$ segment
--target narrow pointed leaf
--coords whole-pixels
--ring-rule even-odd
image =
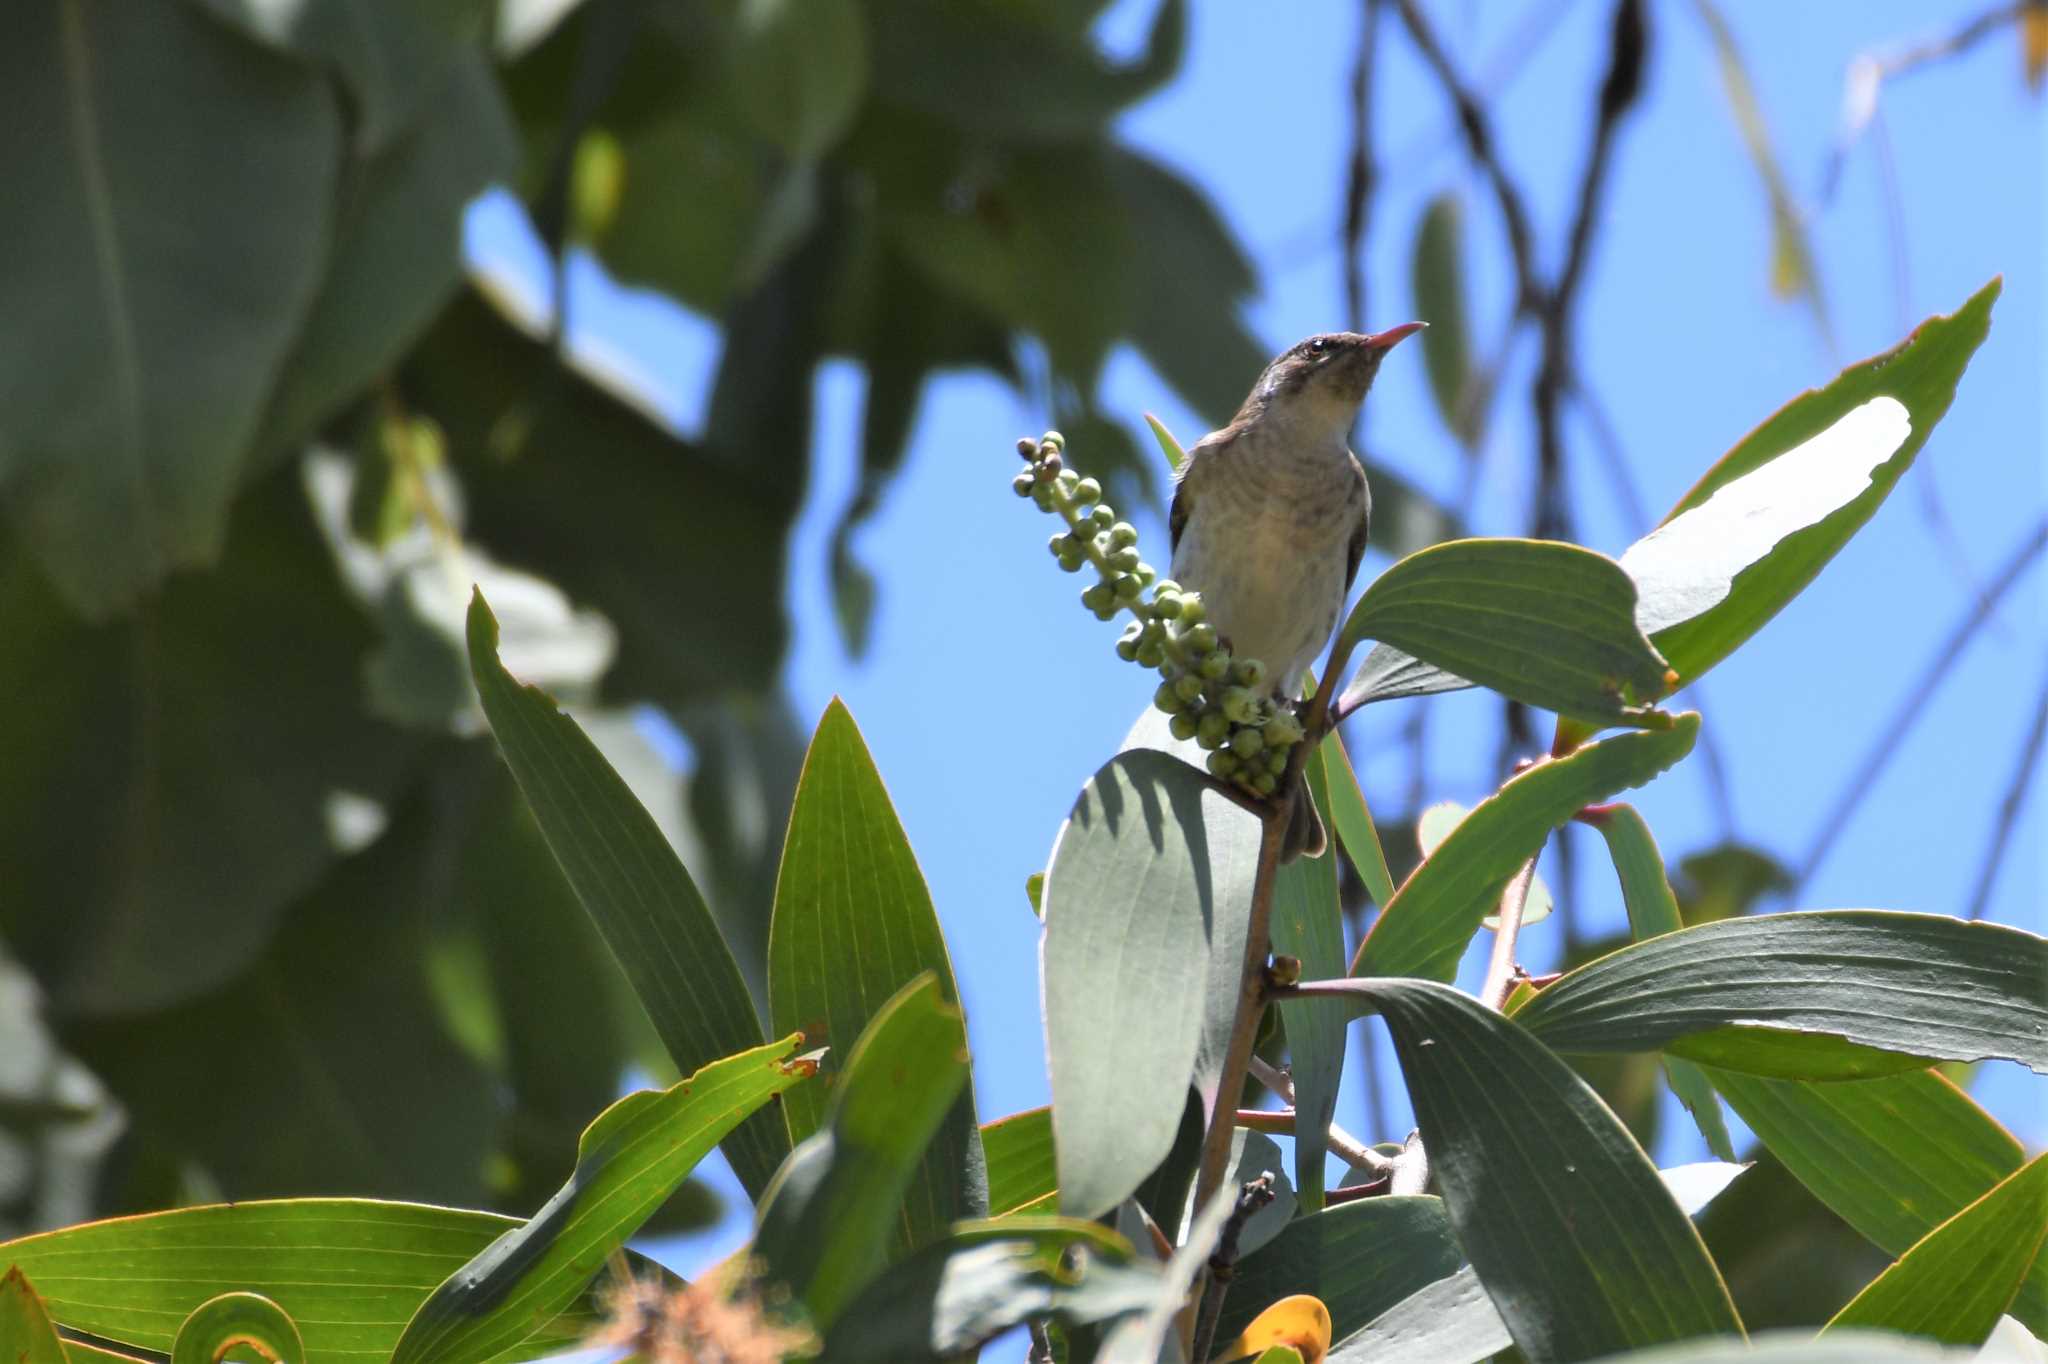
[[[1980,1344],[2003,1315],[2037,1260],[2048,1225],[2048,1155],[2039,1156],[1913,1246],[1830,1321],[1824,1331],[1855,1327],[1894,1331],[1960,1345]]]
[[[479,591],[471,602],[467,622],[470,667],[492,732],[565,875],[623,970],[679,1072],[686,1074],[720,1058],[763,1045],[764,1035],[741,972],[691,876],[655,822],[581,729],[542,691],[516,682],[497,657],[498,624]],[[741,1125],[726,1145],[727,1158],[751,1196],[757,1196],[789,1148],[788,1137],[771,1112]]]
[[[1304,984],[1300,992],[1349,999],[1358,1012],[1378,1012],[1392,1034],[1425,1144],[1457,1237],[1524,1354],[1532,1361],[1571,1360],[1698,1335],[1742,1332],[1728,1293],[1687,1216],[1619,1121],[1568,1066],[1513,1022],[1446,986],[1422,980],[1355,979]]]
[[[1368,587],[1342,628],[1341,641],[1376,640],[1515,699],[1602,726],[1642,719],[1635,705],[1653,700],[1665,691],[1667,666],[1636,624],[1637,587],[1616,562],[1587,549],[1556,542],[1510,539],[1475,539],[1448,542],[1403,558]]]
[[[1414,871],[1386,905],[1352,960],[1353,975],[1416,976],[1447,982],[1454,977],[1459,960],[1484,917],[1494,909],[1509,880],[1555,828],[1585,806],[1648,781],[1689,753],[1698,731],[1697,714],[1678,715],[1671,729],[1624,734],[1582,747],[1564,757],[1542,761],[1511,779],[1463,820],[1437,851]]]
[[[1824,1083],[1777,1080],[1710,1068],[1707,1075],[1734,1110],[1802,1185],[1864,1237],[1888,1253],[1898,1256],[2021,1167],[2025,1154],[2019,1142],[1946,1077],[1930,1070],[1854,1082]],[[2048,1335],[2048,1266],[2037,1260],[2010,1311],[2037,1334]]]
[[[988,1217],[999,1218],[1027,1210],[1042,1211],[1037,1205],[1051,1198],[1058,1191],[1050,1106],[1025,1111],[984,1125],[981,1131],[988,1169],[989,1191]]]
[[[21,1268],[11,1265],[0,1279],[0,1359],[10,1364],[66,1364],[65,1351],[45,1306]]]
[[[1171,470],[1177,470],[1186,461],[1186,453],[1177,440],[1160,419],[1150,413],[1145,413],[1144,418]]]
[[[1410,258],[1411,292],[1414,315],[1430,322],[1420,339],[1429,381],[1439,416],[1458,441],[1469,449],[1477,445],[1481,427],[1477,408],[1464,275],[1461,196],[1453,189],[1431,199],[1418,226]]]
[[[500,1237],[446,1279],[414,1314],[391,1357],[394,1364],[484,1360],[517,1346],[579,1297],[612,1253],[620,1249],[724,1135],[773,1096],[816,1073],[814,1061],[793,1059],[798,1039],[793,1037],[714,1062],[664,1091],[643,1090],[618,1100],[583,1133],[575,1170],[559,1192],[528,1221]]]
[[[800,775],[780,864],[767,952],[770,1022],[780,1031],[802,1030],[813,1046],[832,1046],[823,1066],[826,1084],[789,1095],[784,1109],[792,1141],[802,1141],[820,1128],[836,1073],[851,1060],[845,1051],[898,993],[925,972],[931,972],[944,999],[957,1002],[958,994],[941,928],[926,884],[875,764],[848,709],[836,697],[818,723]],[[986,1174],[971,1090],[967,1087],[922,1160],[905,1198],[899,1250],[936,1238],[958,1218],[983,1216],[987,1209]]]
[[[1260,836],[1259,820],[1212,787],[1204,774],[1164,752],[1137,749],[1119,755],[1093,776],[1056,839],[1045,889],[1044,998],[1061,1211],[1081,1216],[1099,1216],[1130,1194],[1171,1150],[1208,1026],[1212,998],[1235,1004]]]
[[[1288,1001],[1279,1005],[1289,1050],[1289,1070],[1294,1086],[1295,1192],[1309,1212],[1323,1204],[1327,1140],[1342,1076],[1348,1018],[1342,1006],[1323,1001]],[[1338,892],[1336,857],[1327,855],[1319,858],[1300,857],[1280,869],[1275,885],[1270,930],[1271,952],[1300,960],[1304,979],[1343,975],[1346,965],[1344,926]],[[1308,757],[1302,775],[1327,826],[1333,806],[1325,746]]]
[[[441,1282],[521,1222],[497,1214],[365,1199],[291,1199],[204,1206],[89,1223],[0,1244],[0,1259],[18,1265],[42,1284],[52,1316],[63,1327],[134,1347],[167,1354],[185,1317],[209,1298],[235,1290],[257,1291],[285,1308],[298,1321],[311,1358],[331,1364],[381,1364],[390,1358],[408,1319]],[[596,1325],[597,1316],[579,1301],[527,1344],[527,1357],[567,1348]]]
[[[1764,625],[1807,585],[1874,513],[1912,462],[1954,397],[1962,373],[1986,334],[2002,282],[1994,278],[1952,315],[1931,317],[1892,350],[1851,366],[1824,387],[1794,399],[1736,445],[1684,496],[1659,528],[1620,557],[1642,593],[1639,616],[1652,641],[1685,683],[1696,679]]]
[[[1780,1048],[1744,1049],[1743,1036],[1753,1031],[1816,1034],[1905,1056],[1960,1060],[2011,1059],[2048,1072],[2048,940],[2005,925],[1891,911],[1816,911],[1738,918],[1699,926],[1626,947],[1565,975],[1518,1012],[1517,1021],[1555,1049],[1574,1052],[1633,1051],[1664,1047],[1727,1067],[1815,1080],[1869,1074],[1867,1054],[1820,1047],[1804,1048],[1787,1072]],[[1690,1050],[1687,1040],[1705,1035],[1700,1049]]]
[[[1386,1196],[1357,1200],[1294,1219],[1278,1237],[1239,1261],[1219,1321],[1218,1338],[1233,1338],[1269,1304],[1293,1294],[1311,1294],[1322,1301],[1330,1313],[1333,1339],[1343,1339],[1421,1288],[1454,1272],[1464,1259],[1441,1199],[1424,1196]]]
[[[1375,906],[1384,907],[1395,893],[1379,834],[1340,733],[1333,731],[1323,744],[1330,798],[1327,815],[1336,835],[1360,876]]]
[[[1646,822],[1632,806],[1620,803],[1591,821],[1606,841],[1618,875],[1633,937],[1640,942],[1682,929],[1683,922],[1675,895],[1669,884],[1664,861]],[[1736,1158],[1717,1095],[1698,1066],[1686,1057],[1667,1055],[1661,1058],[1669,1086],[1693,1119],[1710,1151],[1726,1162]]]
[[[816,1325],[828,1328],[853,1294],[887,1262],[913,1212],[908,1198],[929,1149],[968,1081],[968,1057],[964,1018],[932,973],[924,972],[883,1004],[855,1043],[834,1088],[823,1126],[800,1145],[763,1200],[756,1246],[771,1275],[791,1287]]]

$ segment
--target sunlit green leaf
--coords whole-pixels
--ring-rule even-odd
[[[1914,1245],[1828,1323],[1827,1332],[1856,1327],[1895,1331],[1959,1345],[1976,1345],[1984,1340],[2035,1265],[2048,1225],[2048,1155],[2037,1157]]]
[[[43,1302],[19,1265],[12,1265],[0,1279],[0,1357],[12,1364],[66,1364],[66,1354]]]
[[[792,1140],[800,1143],[823,1125],[832,1078],[851,1062],[844,1050],[914,978],[931,971],[945,1000],[959,998],[944,939],[927,887],[884,785],[850,712],[835,698],[822,716],[804,763],[786,838],[770,930],[768,988],[772,1026],[803,1031],[812,1046],[831,1046],[824,1064],[825,1084],[788,1096],[784,1110]],[[987,1177],[970,1089],[962,1094],[921,1160],[905,1198],[898,1250],[938,1237],[956,1219],[985,1213]]]
[[[1752,1056],[1739,1037],[1750,1030],[1821,1034],[1904,1056],[1960,1060],[2011,1059],[2048,1072],[2048,1005],[2040,986],[2048,977],[2048,940],[2004,925],[1890,911],[1819,911],[1731,919],[1669,933],[1609,954],[1550,985],[1517,1014],[1517,1021],[1554,1049],[1578,1052],[1672,1048],[1718,1065],[1792,1078],[1835,1079],[1869,1075],[1873,1059],[1860,1052],[1805,1049],[1793,1060],[1769,1040]],[[1696,1050],[1683,1040],[1707,1034]]]
[[[1698,715],[1684,714],[1668,730],[1623,734],[1582,748],[1562,758],[1544,760],[1511,779],[1463,820],[1432,857],[1421,864],[1387,903],[1353,959],[1353,975],[1416,975],[1449,982],[1469,941],[1521,865],[1538,850],[1551,831],[1585,806],[1646,782],[1689,753],[1698,729]]]
[[[1278,1006],[1288,1041],[1289,1071],[1294,1087],[1295,1191],[1308,1211],[1322,1207],[1328,1132],[1334,1116],[1343,1066],[1348,1018],[1341,1006],[1322,1001],[1287,1001]],[[1300,857],[1280,869],[1275,885],[1270,925],[1271,952],[1298,959],[1305,979],[1342,976],[1346,966],[1344,922],[1339,898],[1337,858],[1327,855],[1319,858]],[[1327,826],[1333,805],[1325,751],[1320,747],[1306,761],[1302,775]]]
[[[1035,1211],[1058,1191],[1050,1107],[1040,1107],[985,1124],[981,1130],[988,1171],[989,1217],[1001,1217],[1029,1209]]]
[[[1339,731],[1333,731],[1323,744],[1330,795],[1328,821],[1376,906],[1385,906],[1394,894],[1392,879],[1376,826]]]
[[[915,1220],[931,1221],[933,1195],[917,1185],[930,1166],[927,1148],[941,1137],[968,1078],[965,1020],[934,973],[927,971],[881,1004],[848,1052],[819,1129],[802,1141],[763,1197],[755,1246],[771,1275],[790,1286],[817,1325],[828,1328],[855,1293],[889,1260],[891,1247],[916,1246],[937,1238],[905,1229]]]
[[[793,1037],[711,1063],[666,1091],[639,1090],[612,1105],[583,1133],[576,1170],[552,1200],[525,1223],[507,1231],[444,1280],[414,1313],[391,1355],[394,1364],[487,1359],[515,1347],[577,1300],[609,1256],[619,1250],[721,1138],[757,1107],[815,1073],[814,1063],[792,1059],[798,1039]]]
[[[1636,587],[1616,563],[1594,552],[1558,542],[1505,539],[1453,541],[1406,557],[1369,585],[1340,632],[1340,641],[1376,640],[1518,700],[1595,724],[1621,723],[1632,716],[1631,704],[1653,700],[1664,692],[1666,665],[1636,626]]]

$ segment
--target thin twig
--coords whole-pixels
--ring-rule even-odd
[[[1820,828],[1788,891],[1795,898],[1812,878],[1861,803],[1921,716],[1927,713],[1928,704],[1975,635],[1982,628],[2001,599],[2015,585],[2048,544],[2048,517],[2038,522],[1969,609],[1936,648],[1922,672],[1907,689],[1890,720],[1878,732],[1878,739],[1846,785]]]
[[[1245,1224],[1260,1210],[1273,1202],[1277,1195],[1270,1174],[1245,1183],[1233,1208],[1223,1227],[1216,1247],[1208,1261],[1208,1284],[1203,1297],[1197,1326],[1189,1358],[1200,1364],[1207,1364],[1213,1347],[1217,1322],[1238,1258],[1238,1243]]]
[[[1328,1129],[1326,1140],[1328,1150],[1354,1166],[1377,1170],[1388,1163],[1388,1159],[1333,1122]],[[1277,1095],[1292,1109],[1297,1102],[1291,1076],[1255,1053],[1250,1060],[1249,1073]],[[1253,1127],[1276,1115],[1263,1111],[1239,1111],[1239,1125]],[[1286,1126],[1273,1129],[1289,1135],[1294,1131],[1294,1113],[1286,1112]],[[1247,1121],[1252,1112],[1257,1114]]]
[[[1056,1357],[1045,1324],[1042,1320],[1034,1319],[1028,1323],[1030,1343],[1027,1355],[1027,1364],[1052,1364]]]
[[[1987,908],[2015,827],[2027,796],[2035,769],[2048,736],[2048,680],[2044,680],[2041,697],[2037,703],[2031,726],[2003,798],[1966,913],[1967,919],[1978,920]]]
[[[1530,887],[1533,882],[1537,858],[1532,856],[1509,882],[1500,902],[1499,922],[1485,980],[1478,998],[1485,1007],[1498,1011],[1512,989],[1517,942]]]

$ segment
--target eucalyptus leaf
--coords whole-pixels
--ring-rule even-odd
[[[771,1097],[815,1074],[815,1062],[793,1057],[798,1039],[793,1037],[713,1062],[665,1091],[637,1090],[606,1109],[583,1134],[575,1170],[559,1192],[527,1222],[507,1231],[448,1276],[414,1312],[390,1357],[394,1364],[488,1359],[523,1344],[540,1324],[554,1319],[585,1291],[600,1266],[631,1237],[725,1134]]]
[[[2048,1003],[2040,989],[2048,974],[2048,939],[2003,925],[1908,913],[1846,910],[1788,913],[1719,921],[1641,941],[1566,974],[1517,1013],[1517,1021],[1553,1048],[1569,1052],[1685,1048],[1685,1039],[1706,1033],[1703,1061],[1800,1079],[1852,1078],[1868,1074],[1871,1059],[1858,1051],[1807,1050],[1788,1063],[1775,1047],[1749,1052],[1738,1038],[1750,1030],[1821,1034],[1904,1056],[1960,1060],[2011,1059],[2048,1073]]]
[[[12,1265],[0,1279],[0,1356],[13,1364],[66,1364],[66,1353],[42,1301],[19,1265]]]
[[[934,973],[927,970],[882,1004],[850,1049],[834,1087],[823,1125],[801,1143],[762,1199],[755,1248],[770,1275],[789,1286],[817,1325],[828,1329],[855,1294],[890,1257],[891,1246],[927,1244],[938,1237],[904,1233],[907,1223],[932,1217],[931,1200],[917,1183],[927,1164],[927,1148],[943,1137],[943,1126],[968,1080],[965,1020]]]
[[[1483,434],[1483,421],[1476,402],[1478,377],[1473,364],[1463,254],[1463,202],[1457,191],[1444,191],[1430,200],[1418,225],[1410,255],[1410,276],[1414,315],[1427,320],[1430,327],[1420,337],[1428,378],[1439,416],[1468,452],[1476,448]]]
[[[1539,763],[1510,779],[1495,795],[1480,803],[1396,891],[1359,947],[1351,965],[1353,975],[1415,975],[1446,982],[1452,979],[1466,946],[1521,865],[1540,848],[1550,831],[1588,804],[1607,799],[1623,788],[1642,785],[1689,753],[1698,730],[1697,714],[1678,715],[1672,729],[1619,735]]]
[[[1339,649],[1369,637],[1517,700],[1597,725],[1643,720],[1638,707],[1665,692],[1667,666],[1636,626],[1636,587],[1618,564],[1592,551],[1558,542],[1508,539],[1475,539],[1448,542],[1407,556],[1370,584],[1339,633]]]
[[[1330,1312],[1333,1340],[1347,1337],[1415,1292],[1453,1273],[1464,1259],[1441,1199],[1425,1196],[1384,1196],[1356,1200],[1296,1218],[1270,1243],[1244,1256],[1236,1267],[1219,1321],[1218,1338],[1233,1338],[1270,1303],[1294,1294],[1310,1294],[1321,1300]]]
[[[1128,1196],[1171,1150],[1217,996],[1234,1008],[1243,964],[1243,922],[1253,883],[1260,836],[1259,820],[1212,787],[1203,773],[1165,753],[1133,749],[1100,768],[1081,794],[1054,847],[1045,887],[1044,998],[1061,1210],[1080,1216],[1100,1215]]]
[[[1384,643],[1374,645],[1334,707],[1339,713],[1346,714],[1364,705],[1380,701],[1419,697],[1470,688],[1475,684]]]
[[[1321,1001],[1287,1001],[1277,1005],[1287,1039],[1295,1121],[1294,1191],[1309,1212],[1323,1204],[1327,1141],[1342,1078],[1348,1020],[1341,1006]],[[1297,858],[1278,870],[1269,925],[1271,952],[1298,959],[1304,979],[1343,975],[1346,965],[1344,921],[1339,898],[1337,858]],[[1333,806],[1325,745],[1309,755],[1302,776],[1328,828]]]
[[[989,1201],[988,1215],[996,1219],[1027,1210],[1036,1211],[1057,1193],[1051,1108],[1047,1106],[1022,1112],[982,1125],[981,1134],[988,1170]]]
[[[922,874],[874,762],[848,709],[835,698],[820,719],[799,779],[778,877],[768,948],[768,991],[771,1022],[776,1029],[802,1030],[813,1044],[834,1047],[823,1064],[828,1083],[788,1097],[784,1111],[792,1142],[802,1142],[823,1126],[829,1085],[852,1058],[844,1051],[912,981],[929,971],[946,1001],[959,999],[945,941]],[[916,1174],[904,1199],[896,1249],[905,1250],[940,1236],[953,1221],[987,1212],[987,1177],[971,1089],[965,1089],[927,1151],[920,1142]]]
[[[1393,884],[1380,837],[1340,732],[1333,730],[1323,745],[1329,791],[1328,822],[1376,906],[1385,906],[1394,894]]]
[[[2005,1312],[2036,1263],[2048,1225],[2048,1154],[2034,1159],[1913,1246],[1829,1322],[1824,1335],[1846,1328],[1888,1330],[1964,1346],[1980,1344]]]
[[[1414,979],[1354,979],[1304,984],[1300,992],[1347,999],[1358,1012],[1377,1012],[1388,1026],[1456,1236],[1525,1355],[1534,1361],[1583,1359],[1616,1350],[1715,1333],[1741,1334],[1740,1322],[1698,1234],[1619,1121],[1566,1065],[1520,1027],[1447,986]]]

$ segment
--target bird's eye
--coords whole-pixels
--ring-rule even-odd
[[[1308,349],[1312,355],[1322,355],[1328,348],[1328,342],[1323,338],[1319,337],[1313,339],[1309,342]]]

